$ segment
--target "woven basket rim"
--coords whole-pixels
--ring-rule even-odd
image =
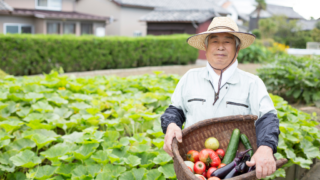
[[[223,122],[227,123],[228,122],[239,121],[239,117],[242,117],[242,120],[245,121],[253,121],[257,119],[259,117],[255,115],[238,115],[236,116],[229,116],[213,118],[200,121],[182,130],[182,137],[185,136],[190,133],[195,129],[196,129],[218,122]],[[172,151],[174,156],[174,160],[176,160],[182,165],[182,169],[184,173],[191,177],[194,175],[187,167],[184,162],[184,161],[179,152],[178,147],[178,142],[176,138],[174,138],[172,144]]]
[[[208,125],[219,122],[219,123],[224,122],[229,122],[238,121],[236,122],[243,121],[253,121],[258,119],[258,116],[254,115],[238,115],[236,116],[228,116],[215,118],[204,120],[194,124],[187,128],[182,130],[182,137],[187,135],[196,129],[201,128]],[[179,152],[178,147],[178,142],[176,138],[174,138],[172,144],[172,151],[174,156],[173,159],[174,161],[178,161],[182,168],[183,173],[191,178],[194,176],[195,178],[194,173],[193,173],[189,170]],[[288,162],[288,159],[282,158],[283,159],[276,160],[276,166],[277,170],[279,168]],[[249,172],[233,178],[237,179],[252,176],[255,176],[256,170]]]

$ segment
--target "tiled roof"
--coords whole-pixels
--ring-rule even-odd
[[[47,18],[51,19],[56,18],[74,19],[91,20],[106,20],[110,18],[108,17],[98,16],[82,13],[75,12],[57,11],[38,10],[30,9],[21,9],[15,8],[13,12],[12,11],[12,15],[31,16],[37,17],[40,18]]]
[[[269,4],[267,4],[267,11],[268,11],[274,15],[285,15],[289,18],[302,19],[304,19],[301,15],[294,11],[292,7],[281,6]]]
[[[284,15],[288,17],[288,18],[295,19],[304,19],[301,15],[294,11],[292,7],[281,6],[277,5],[267,4],[266,10],[262,10],[260,15],[262,16],[260,17],[269,17],[273,15]],[[255,10],[249,15],[256,17],[256,10]]]
[[[206,10],[155,10],[146,15],[139,19],[143,21],[154,22],[194,22],[201,23],[217,15],[212,11]]]
[[[13,11],[13,8],[6,3],[4,1],[0,0],[0,11]]]
[[[296,22],[298,23],[297,24],[301,27],[301,30],[311,30],[315,28],[316,27],[316,23],[319,22],[320,22],[320,20],[300,20]]]
[[[143,7],[147,7],[152,8],[165,6],[168,2],[173,1],[174,0],[112,0],[116,3],[123,6],[132,6]]]
[[[164,6],[158,7],[153,11],[146,15],[141,17],[140,20],[145,21],[151,22],[151,21],[155,22],[188,21],[203,22],[215,16],[225,15],[230,14],[228,11],[217,5],[211,0],[196,0],[198,1],[190,0],[172,0]]]

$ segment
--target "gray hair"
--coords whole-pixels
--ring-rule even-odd
[[[241,43],[241,42],[238,37],[237,37],[234,35],[233,34],[236,44],[236,50],[238,47]],[[208,43],[209,37],[211,35],[209,35],[205,38],[205,42],[204,42],[206,47],[208,47]]]

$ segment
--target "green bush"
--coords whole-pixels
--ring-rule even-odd
[[[248,47],[239,51],[238,58],[237,58],[239,63],[260,63],[266,61],[271,52],[265,47],[261,45],[254,43]]]
[[[254,29],[253,31],[252,29],[252,34],[254,34],[255,35],[257,39],[261,39],[261,33],[259,29]]]
[[[129,38],[131,37],[104,37],[84,36],[78,37],[74,36],[44,35],[0,35],[0,53],[1,59],[0,64],[0,68],[6,72],[13,75],[28,75],[45,73],[49,73],[51,69],[56,69],[62,67],[66,72],[79,71],[84,71],[121,68],[128,68],[146,66],[153,66],[177,64],[183,64],[194,63],[198,56],[198,50],[188,45],[185,40],[190,36],[188,35],[152,36]]]
[[[286,55],[275,58],[274,62],[273,62],[266,65],[257,70],[259,77],[263,80],[267,87],[270,93],[271,92],[295,101],[302,100],[307,103],[313,103],[320,100],[320,83],[319,79],[320,75],[320,56],[308,56],[298,57]]]

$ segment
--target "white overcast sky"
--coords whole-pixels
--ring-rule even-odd
[[[293,7],[294,10],[302,16],[307,19],[310,19],[311,16],[315,18],[316,19],[320,18],[320,0],[265,0],[267,4],[272,4],[286,6]],[[255,8],[254,7],[255,0],[231,0],[236,6],[238,11],[241,13],[245,13],[248,14],[252,12]]]

